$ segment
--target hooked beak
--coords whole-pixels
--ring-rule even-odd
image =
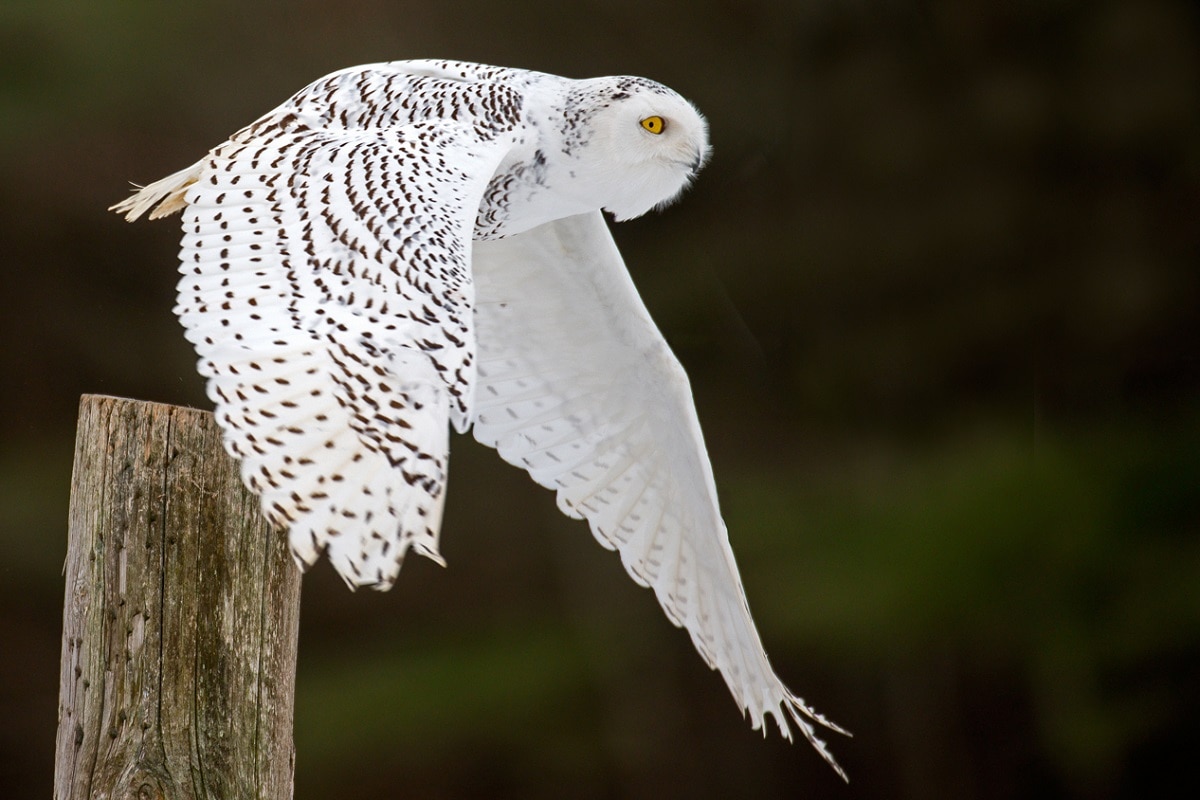
[[[688,167],[690,176],[693,177],[699,172],[707,161],[710,153],[710,148],[701,149],[697,148],[693,154],[691,160],[686,162]]]

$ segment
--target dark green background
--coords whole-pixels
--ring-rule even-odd
[[[349,594],[325,564],[305,579],[297,705],[297,798],[612,797],[1113,798],[1195,796],[1200,709],[1200,12],[1185,0],[958,0],[487,2],[6,0],[0,7],[0,252],[4,259],[0,343],[0,796],[45,797],[51,786],[68,486],[77,396],[88,391],[208,407],[172,310],[177,222],[127,224],[104,211],[133,181],[146,182],[182,167],[314,78],[352,64],[415,57],[456,58],[582,76],[629,73],[657,78],[694,100],[711,121],[714,160],[679,206],[615,230],[645,300],[690,373],[746,590],[774,664],[790,685],[856,735],[832,744],[853,779],[845,788],[810,749],[751,733],[718,678],[580,524],[559,517],[550,494],[467,438],[455,437],[443,542],[447,571],[413,557],[394,592]]]

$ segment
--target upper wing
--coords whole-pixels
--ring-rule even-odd
[[[479,344],[474,436],[556,493],[560,508],[569,515],[586,518],[598,542],[618,551],[629,574],[641,585],[652,587],[669,619],[686,630],[709,666],[720,670],[738,703],[749,713],[756,730],[770,714],[790,739],[789,716],[824,757],[842,774],[809,719],[839,731],[786,688],[772,670],[752,620],[718,506],[714,482],[686,376],[643,306],[600,212],[552,222],[521,235],[475,244],[476,327]]]
[[[477,124],[422,121],[388,129],[313,128],[292,114],[278,122],[260,121],[218,148],[198,165],[142,191],[185,204],[177,312],[197,353],[229,452],[242,460],[243,480],[261,495],[266,516],[290,530],[290,546],[299,561],[308,565],[324,551],[350,585],[390,586],[408,547],[440,561],[437,547],[446,476],[449,422],[466,429],[474,378],[473,290],[469,268],[474,223],[484,188],[511,144],[511,135],[484,135]],[[125,210],[146,210],[134,197]]]

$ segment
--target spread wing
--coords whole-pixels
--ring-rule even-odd
[[[790,739],[789,717],[821,754],[842,774],[810,720],[839,731],[786,688],[772,670],[752,620],[718,506],[714,482],[686,376],[643,306],[600,212],[556,221],[508,239],[476,243],[474,258],[479,355],[474,435],[557,494],[559,507],[570,516],[586,518],[599,543],[618,552],[633,580],[652,588],[671,622],[686,629],[709,667],[719,669],[738,703],[748,712],[756,730],[769,714]]]
[[[241,460],[243,480],[261,496],[264,511],[273,522],[288,529],[296,560],[309,565],[324,551],[350,585],[391,586],[409,546],[436,560],[447,467],[449,425],[467,427],[474,380],[473,288],[469,269],[473,229],[484,188],[511,144],[511,135],[490,134],[482,125],[428,120],[390,128],[355,129],[310,127],[294,113],[250,126],[193,167],[147,187],[117,209],[139,214],[157,202],[185,206],[177,312],[196,350],[229,452]]]

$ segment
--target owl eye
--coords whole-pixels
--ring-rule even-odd
[[[641,120],[640,125],[647,131],[653,134],[658,135],[664,131],[665,127],[665,122],[661,116],[651,116]]]

